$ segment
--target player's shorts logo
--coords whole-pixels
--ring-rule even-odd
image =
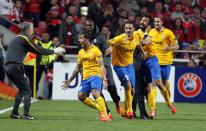
[[[201,92],[202,88],[202,82],[199,76],[193,73],[186,73],[184,74],[179,78],[178,83],[178,89],[181,94],[186,97],[190,97],[191,98],[196,96]]]

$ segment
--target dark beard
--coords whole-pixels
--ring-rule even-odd
[[[140,29],[143,31],[147,30],[146,29],[146,27],[144,25],[140,24],[139,26],[139,30]]]

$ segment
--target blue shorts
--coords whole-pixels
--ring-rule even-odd
[[[161,71],[160,67],[158,63],[158,60],[156,56],[152,57],[151,57],[145,60],[146,64],[146,65],[148,68],[150,72],[150,74],[152,78],[152,80],[157,80],[161,79]]]
[[[133,64],[131,64],[129,65],[124,67],[118,66],[113,66],[113,68],[117,75],[120,81],[122,86],[126,86],[128,80],[130,80],[131,84],[132,84],[132,88],[136,87],[135,86],[135,73]]]
[[[171,69],[171,65],[160,65],[161,71],[161,75],[163,80],[169,80],[170,73]]]
[[[83,92],[87,94],[89,97],[90,92],[91,94],[92,89],[95,89],[99,91],[100,93],[102,90],[102,78],[98,76],[93,76],[91,77],[87,78],[89,79],[82,80],[81,86],[81,90],[78,92]]]

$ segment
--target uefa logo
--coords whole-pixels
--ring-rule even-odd
[[[178,89],[179,91],[183,96],[191,98],[196,96],[201,92],[202,88],[202,82],[199,76],[193,73],[186,73],[184,74],[179,78],[178,83]]]

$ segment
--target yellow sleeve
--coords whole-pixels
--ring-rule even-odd
[[[112,39],[111,39],[108,41],[109,45],[113,46],[117,46],[120,42],[122,37],[122,35],[120,35],[115,37]]]
[[[175,45],[176,43],[176,39],[174,34],[170,29],[169,34],[169,40],[172,45]]]
[[[102,61],[103,59],[101,51],[97,48],[95,52],[96,52],[96,55],[95,60],[98,61]]]
[[[77,64],[78,62],[78,64],[82,64],[81,54],[81,50],[80,49],[78,56]]]

